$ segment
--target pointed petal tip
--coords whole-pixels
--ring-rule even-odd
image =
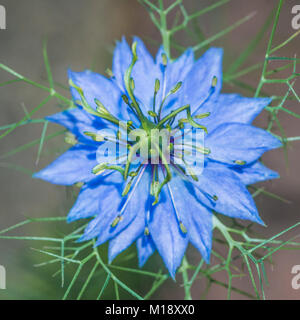
[[[68,224],[73,222],[77,220],[74,214],[70,215],[70,213],[67,217],[67,220],[66,220]]]
[[[265,227],[267,226],[261,218],[257,215],[255,219],[253,219],[253,221]]]
[[[202,257],[204,259],[205,263],[209,265],[210,263],[211,254],[211,250],[207,249],[207,252],[205,256],[203,254]]]
[[[116,257],[116,256],[117,255],[113,254],[108,253],[108,264],[111,264]]]
[[[41,171],[37,172],[36,172],[32,174],[32,178],[36,179],[40,179],[40,175],[39,177],[40,172]]]

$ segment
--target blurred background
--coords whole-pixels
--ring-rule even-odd
[[[48,40],[48,52],[55,81],[67,85],[67,68],[77,71],[89,68],[101,73],[111,66],[112,53],[115,41],[125,35],[129,41],[134,34],[144,39],[150,51],[155,54],[161,39],[144,8],[134,0],[29,0],[23,1],[1,0],[0,4],[7,8],[7,30],[0,30],[0,62],[37,82],[47,84],[42,54],[42,40],[46,36]],[[61,136],[47,142],[38,164],[36,164],[38,146],[0,159],[0,230],[32,217],[66,216],[75,199],[73,190],[32,179],[29,173],[40,170],[68,148]],[[36,268],[35,264],[47,261],[48,257],[31,249],[41,248],[43,244],[32,241],[0,240],[0,265],[5,266],[7,274],[7,290],[0,290],[0,299],[61,299],[65,289],[60,287],[60,278],[51,276],[59,269],[59,265],[49,265]],[[288,147],[288,169],[282,150],[273,151],[264,156],[264,162],[271,168],[279,172],[282,179],[262,184],[267,190],[289,201],[284,201],[261,195],[256,200],[260,213],[268,228],[256,227],[264,237],[270,237],[299,221],[300,193],[300,172],[299,168],[300,142],[296,142]],[[211,36],[252,12],[256,12],[255,17],[212,44],[225,48],[224,68],[234,61],[259,30],[276,4],[278,0],[233,0],[227,4],[202,16],[197,22],[206,36]],[[45,93],[23,83],[15,83],[0,88],[0,126],[16,122],[24,117],[24,110],[31,110],[46,97]],[[291,285],[292,275],[291,270],[294,265],[300,265],[300,251],[280,251],[275,254],[272,265],[267,264],[266,269],[270,284],[266,289],[266,299],[300,299],[300,290],[294,290]],[[0,155],[41,137],[42,124],[33,124],[19,128],[0,141]],[[31,224],[10,234],[13,235],[62,236],[68,227],[63,222],[54,224]],[[291,8],[300,1],[288,0],[284,4],[274,43],[280,44],[295,32],[291,26]],[[152,298],[159,299],[183,299],[183,289],[169,279]],[[288,136],[300,136],[300,121],[283,113],[280,118]],[[122,274],[129,286],[142,293],[148,290],[151,283],[132,274]],[[259,47],[248,60],[244,67],[263,61],[268,37],[264,37]],[[105,279],[105,274],[100,271],[84,298],[95,298]],[[120,256],[120,264],[134,268],[138,266],[133,247]],[[218,1],[200,0],[186,0],[185,5],[190,13]],[[280,52],[281,56],[292,57],[299,52],[299,36]],[[60,111],[61,105],[53,100],[34,116],[40,117]],[[226,289],[213,284],[207,298],[214,299],[226,299]],[[264,86],[264,91],[271,95],[284,95],[288,88],[283,85]],[[256,88],[260,76],[261,68],[240,79]],[[252,293],[248,277],[234,279],[234,285]],[[200,299],[206,283],[200,281],[192,289],[193,299]],[[157,254],[145,265],[148,271],[163,265]],[[190,247],[188,255],[196,264],[201,256]],[[289,108],[299,113],[299,102],[287,101]],[[13,78],[0,69],[0,83]],[[187,46],[186,34],[178,34],[178,42]],[[109,287],[103,298],[114,298],[113,288]],[[262,115],[257,119],[256,124],[263,127],[267,119]],[[238,89],[225,84],[223,91],[234,92]],[[60,129],[57,125],[49,125],[48,134]],[[77,286],[69,297],[76,298],[76,288],[83,284],[80,279]],[[237,293],[232,293],[232,299],[244,299]],[[294,88],[300,94],[300,84],[296,82]],[[250,92],[239,89],[239,93],[250,96]],[[226,274],[220,274],[219,279],[226,281]],[[130,298],[121,292],[121,297]],[[178,285],[182,281],[178,275]],[[65,281],[70,280],[70,273]],[[288,236],[294,236],[296,231]],[[290,74],[290,69],[285,76]]]

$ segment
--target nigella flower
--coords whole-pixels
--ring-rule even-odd
[[[281,146],[280,141],[269,133],[251,125],[254,118],[271,102],[271,98],[246,98],[236,94],[221,94],[222,80],[222,49],[210,48],[199,60],[195,61],[192,50],[188,50],[175,61],[169,61],[162,47],[154,60],[140,39],[136,38],[131,50],[125,39],[118,43],[114,53],[112,70],[110,78],[90,71],[78,72],[69,72],[72,97],[77,107],[46,118],[65,127],[76,137],[76,144],[47,167],[34,176],[59,185],[83,184],[77,200],[68,216],[68,221],[91,218],[80,241],[96,239],[96,246],[109,241],[109,262],[136,241],[140,267],[157,249],[173,278],[180,264],[189,242],[197,248],[208,264],[212,245],[213,215],[215,212],[234,218],[244,219],[263,224],[252,198],[246,186],[261,181],[278,177],[277,173],[264,166],[258,161],[265,151]],[[179,158],[175,137],[165,148],[160,143],[155,150],[149,148],[150,131],[157,128],[171,132],[185,129],[202,131],[204,135],[204,145],[200,148],[202,172],[193,173],[185,160],[179,165],[175,160]],[[99,163],[96,152],[104,142],[117,142],[126,143],[122,153],[117,156],[126,158],[118,164]],[[140,161],[133,163],[134,154],[142,146],[152,153],[156,153],[157,163],[153,165],[140,156]],[[147,134],[137,142],[129,139],[124,142],[123,136],[136,129],[143,129]],[[114,137],[105,138],[96,132],[106,128],[115,133]],[[164,148],[170,151],[170,162],[166,161]],[[190,156],[183,150],[182,158]],[[120,130],[118,126],[120,120],[123,124]]]

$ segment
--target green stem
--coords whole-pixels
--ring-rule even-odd
[[[163,0],[159,0],[160,12],[160,20],[161,26],[160,31],[162,39],[164,50],[168,58],[171,59],[170,44],[170,32],[167,28],[167,15],[164,9]]]
[[[265,82],[265,76],[267,68],[269,55],[270,53],[273,40],[274,36],[278,23],[279,17],[283,3],[283,0],[279,0],[279,2],[276,14],[275,19],[271,33],[270,40],[269,38],[268,46],[266,52],[265,59],[262,72],[261,78],[259,84],[255,93],[255,97],[258,97]]]
[[[189,284],[188,272],[187,270],[189,265],[187,260],[185,256],[184,257],[182,263],[181,271],[183,279],[183,282],[185,294],[185,300],[192,300],[191,291],[190,293],[191,286]]]

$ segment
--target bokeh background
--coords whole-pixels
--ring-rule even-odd
[[[0,62],[38,82],[47,84],[42,55],[42,40],[46,36],[48,40],[48,52],[55,80],[66,85],[68,67],[78,71],[87,68],[92,68],[102,74],[110,64],[115,41],[125,35],[129,41],[132,35],[137,35],[145,40],[150,50],[154,54],[161,40],[158,32],[153,25],[143,7],[134,0],[1,0],[0,4],[5,6],[7,11],[7,30],[0,30]],[[37,146],[7,158],[0,160],[0,230],[22,221],[28,217],[65,216],[74,201],[72,190],[35,180],[25,173],[11,168],[11,166],[23,166],[30,172],[38,171],[68,147],[61,137],[48,141],[39,163],[36,165]],[[32,248],[41,248],[43,244],[31,241],[0,240],[0,264],[5,266],[7,273],[7,290],[0,290],[0,299],[60,299],[65,289],[60,288],[60,279],[51,275],[60,267],[53,265],[37,268],[33,266],[48,259],[45,255],[32,250]],[[296,142],[288,147],[289,165],[287,170],[283,150],[269,152],[264,158],[265,163],[271,168],[280,172],[281,179],[263,184],[268,190],[289,200],[289,204],[267,196],[261,196],[256,199],[261,215],[269,228],[256,228],[260,233],[267,237],[275,234],[299,221],[300,194],[299,190],[300,172],[299,167],[300,143]],[[257,12],[252,19],[224,37],[214,42],[213,46],[222,46],[225,50],[224,66],[235,60],[261,27],[272,9],[277,4],[277,0],[232,0],[230,3],[202,16],[198,23],[206,36],[212,35],[252,12]],[[0,126],[16,122],[24,117],[24,108],[31,110],[45,97],[45,93],[23,83],[17,83],[0,88]],[[300,291],[291,288],[291,269],[293,265],[300,264],[300,251],[280,251],[274,255],[273,265],[266,265],[270,284],[266,289],[266,298],[271,299],[300,299]],[[35,124],[19,128],[0,141],[0,154],[2,155],[15,148],[36,139],[41,135],[42,124]],[[295,32],[291,26],[291,8],[300,1],[288,0],[284,4],[275,38],[275,44],[281,43]],[[60,235],[66,232],[65,224],[41,224],[29,225],[19,231],[12,233],[18,235]],[[179,285],[182,279],[178,275],[178,286],[171,279],[152,297],[158,299],[183,299],[183,289]],[[288,136],[300,136],[300,121],[284,114],[280,118]],[[122,274],[129,286],[143,292],[150,283],[135,276]],[[263,60],[267,38],[266,36],[261,44],[245,65],[249,66]],[[186,0],[185,4],[190,13],[217,1],[199,0]],[[279,53],[283,56],[292,57],[299,52],[299,37],[298,37]],[[93,281],[92,287],[84,298],[94,298],[104,281],[104,273],[99,272],[98,278]],[[209,299],[222,299],[226,297],[226,289],[213,285],[208,295]],[[35,116],[41,117],[60,110],[60,105],[53,100]],[[282,95],[288,90],[284,85],[264,87],[265,91],[271,95]],[[247,83],[256,86],[260,76],[260,70],[241,78]],[[234,284],[247,291],[252,291],[248,277],[235,280]],[[200,299],[205,286],[202,281],[193,287],[192,294],[195,299]],[[149,270],[163,264],[156,254],[146,265]],[[300,104],[295,101],[288,101],[289,108],[297,112]],[[121,263],[127,266],[136,267],[137,261],[133,258]],[[198,261],[201,257],[191,248],[189,254],[193,261]],[[0,70],[0,82],[12,79],[8,74]],[[179,34],[178,41],[186,44],[186,34]],[[104,298],[113,298],[112,290],[109,286]],[[48,127],[48,133],[58,130],[58,126],[52,125]],[[262,116],[257,120],[257,124],[263,126],[266,119]],[[123,258],[136,251],[133,247],[122,255]],[[237,90],[226,85],[223,90],[229,92]],[[244,297],[234,292],[232,298],[239,299]],[[294,89],[300,93],[299,81]],[[249,92],[239,90],[239,92],[249,96]],[[69,296],[76,297],[76,290]],[[220,279],[227,279],[221,273]]]

